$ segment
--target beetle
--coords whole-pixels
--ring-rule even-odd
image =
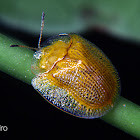
[[[53,105],[61,110],[70,114],[78,117],[91,119],[100,117],[104,115],[113,108],[116,101],[120,93],[120,79],[117,71],[109,59],[102,50],[101,50],[94,44],[82,37],[76,34],[72,33],[68,34],[66,33],[62,33],[58,35],[49,38],[43,43],[41,43],[43,27],[44,27],[44,19],[45,15],[43,11],[42,15],[42,19],[41,26],[40,35],[38,43],[38,48],[32,48],[20,45],[13,45],[10,47],[24,47],[36,50],[35,54],[34,52],[31,69],[35,76],[32,80],[31,83],[35,90],[36,90],[49,102]]]

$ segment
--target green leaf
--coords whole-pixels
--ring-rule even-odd
[[[52,34],[75,32],[75,33],[82,32],[88,29],[96,28],[101,30],[106,31],[118,36],[135,40],[140,40],[140,27],[139,29],[140,21],[139,15],[140,11],[140,7],[139,9],[140,1],[138,0],[116,0],[118,1],[112,0],[86,0],[88,1],[80,0],[73,0],[69,1],[63,0],[41,0],[37,1],[33,0],[8,0],[0,2],[0,19],[3,24],[9,27],[12,27],[20,29],[24,31],[35,33],[39,34],[40,28],[41,13],[44,11],[46,14],[45,23],[45,27],[44,32],[48,35]]]

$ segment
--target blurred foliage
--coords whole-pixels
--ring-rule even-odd
[[[140,40],[140,27],[139,29],[140,21],[140,15],[139,17],[140,9],[140,1],[138,0],[100,0],[69,0],[71,1],[65,0],[12,0],[0,1],[0,23],[9,27],[15,27],[21,30],[39,34],[40,26],[41,14],[43,10],[46,14],[45,23],[45,27],[44,31],[47,35],[60,33],[63,32],[76,32],[76,33],[96,28],[101,30],[99,31],[106,31],[110,33],[118,36],[135,40]]]

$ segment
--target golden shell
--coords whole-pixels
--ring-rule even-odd
[[[33,78],[32,83],[33,87],[48,101],[60,109],[75,116],[86,118],[96,118],[102,116],[108,112],[114,105],[115,101],[119,94],[120,90],[120,83],[118,74],[111,62],[107,57],[100,49],[90,42],[78,35],[74,34],[61,34],[54,38],[49,39],[39,51],[35,52],[33,57],[32,70],[37,76]]]

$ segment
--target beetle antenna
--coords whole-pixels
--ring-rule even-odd
[[[41,48],[40,46],[42,37],[42,33],[44,26],[44,21],[45,13],[43,11],[42,13],[41,26],[40,34],[38,44],[38,48],[34,48],[22,45],[12,45],[9,47],[19,47],[26,48],[34,50],[37,50]]]
[[[44,26],[44,22],[45,14],[43,11],[42,13],[41,26],[40,34],[38,44],[38,49],[42,48],[40,47],[40,43],[41,45],[42,34]]]
[[[18,47],[30,49],[35,50],[36,50],[37,52],[38,48],[35,48],[22,45],[12,45],[9,47]]]

